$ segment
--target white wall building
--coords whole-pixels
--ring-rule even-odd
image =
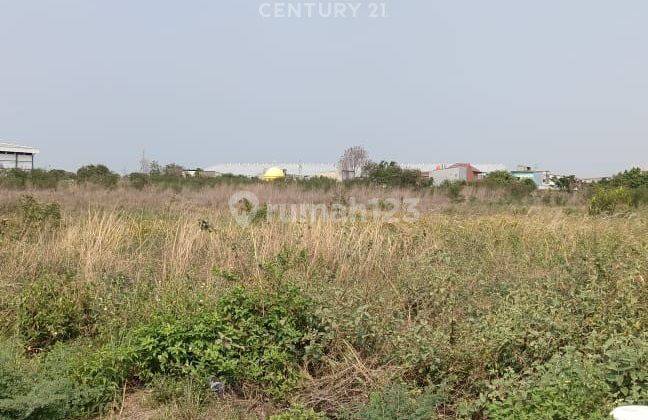
[[[39,153],[39,149],[31,147],[23,146],[11,143],[0,142],[0,169],[15,169],[32,170],[34,167],[34,156]]]

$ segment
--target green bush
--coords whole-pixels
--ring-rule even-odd
[[[0,170],[0,186],[7,188],[23,189],[27,187],[29,179],[29,172],[18,169],[10,169],[8,170]]]
[[[487,406],[488,418],[499,419],[533,419],[537,418],[572,419],[576,418],[605,419],[612,407],[619,405],[648,403],[648,341],[645,334],[638,337],[615,336],[607,340],[602,347],[598,345],[578,351],[573,347],[566,347],[545,363],[537,365],[526,374],[510,371],[492,383],[490,395],[491,399]]]
[[[0,419],[58,419],[82,417],[98,410],[97,402],[104,396],[104,390],[88,386],[79,381],[73,374],[73,366],[78,360],[79,355],[74,349],[64,346],[54,346],[51,351],[29,359],[24,356],[20,343],[13,341],[0,341]]]
[[[513,199],[519,200],[526,197],[536,190],[537,186],[531,179],[525,179],[521,180],[515,177],[506,171],[495,171],[486,175],[482,181],[477,184],[478,185],[493,189],[505,190]]]
[[[493,187],[505,187],[517,182],[517,178],[516,178],[507,171],[494,171],[487,174],[484,178],[482,182],[485,185]]]
[[[612,189],[598,187],[591,198],[589,205],[589,213],[593,215],[604,214],[610,215],[620,210],[627,210],[632,206],[633,200],[631,191],[624,187],[620,187]]]
[[[600,361],[606,380],[612,391],[612,395],[617,401],[621,401],[626,404],[648,405],[648,334],[644,333],[638,337],[614,336],[608,339],[601,348],[597,347],[591,350],[602,352]]]
[[[645,205],[648,204],[648,185],[645,185],[638,188],[632,190],[632,201],[633,205],[637,207],[641,205]]]
[[[43,275],[28,283],[22,291],[21,300],[19,304],[17,325],[19,333],[24,337],[30,350],[35,351],[49,346],[56,342],[72,339],[82,335],[90,335],[94,328],[95,317],[89,292],[86,286],[80,285],[70,276],[49,274]]]
[[[616,175],[611,179],[602,181],[601,184],[605,186],[609,186],[617,188],[622,187],[633,189],[640,188],[648,186],[648,171],[643,171],[639,168],[632,168]]]
[[[445,192],[448,197],[452,202],[457,203],[464,201],[464,197],[461,193],[463,188],[465,184],[462,182],[455,182],[445,181],[441,186],[445,191]]]
[[[19,201],[19,207],[23,223],[27,227],[35,226],[38,227],[42,227],[48,224],[53,225],[59,225],[61,220],[61,214],[60,205],[57,203],[40,203],[32,195],[23,195]]]
[[[251,292],[238,287],[220,299],[213,309],[182,317],[159,315],[156,320],[138,329],[121,345],[107,347],[84,367],[83,376],[92,378],[93,384],[116,388],[132,375],[144,383],[153,381],[161,375],[176,377],[194,376],[204,378],[215,377],[232,387],[238,387],[245,384],[255,386],[269,396],[281,398],[295,385],[300,375],[300,367],[312,368],[323,355],[328,336],[326,324],[314,313],[315,306],[295,288],[285,288],[273,293]]]
[[[196,408],[203,407],[214,394],[206,385],[204,378],[197,378],[190,376],[179,378],[160,375],[153,380],[148,387],[150,391],[150,399],[157,404],[165,404],[174,403]]]
[[[128,175],[128,179],[130,183],[130,185],[139,190],[143,189],[150,184],[150,178],[147,174],[141,173],[132,173]]]
[[[381,391],[372,393],[367,404],[350,413],[345,416],[353,420],[426,420],[438,417],[438,407],[446,401],[447,396],[441,391],[433,389],[408,389],[404,384],[392,384]]]
[[[368,163],[363,170],[363,180],[373,184],[388,186],[413,187],[422,187],[431,185],[431,181],[425,179],[420,170],[405,169],[401,168],[396,162],[381,161],[380,163]]]
[[[539,365],[527,379],[515,374],[510,374],[497,381],[494,387],[496,394],[505,395],[502,399],[495,399],[487,405],[488,419],[534,419],[543,418],[560,420],[583,419],[606,419],[611,407],[610,394],[611,390],[602,371],[593,358],[576,351],[572,348],[567,348],[565,352],[558,354],[545,364]]]
[[[18,169],[12,169],[8,170],[0,170],[0,186],[10,188],[22,189],[29,187],[40,189],[56,189],[62,180],[74,179],[75,174],[62,170],[50,170],[36,169],[29,171]]]
[[[120,176],[112,171],[104,165],[99,164],[97,165],[87,165],[82,167],[77,170],[76,179],[79,184],[87,184],[85,183],[93,184],[109,188],[115,187],[120,179]]]

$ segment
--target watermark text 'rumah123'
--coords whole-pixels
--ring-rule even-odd
[[[336,203],[277,203],[267,202],[260,206],[260,199],[253,193],[248,191],[239,191],[231,196],[228,203],[231,214],[239,225],[246,226],[255,221],[269,221],[273,220],[286,223],[305,223],[330,222],[341,223],[359,221],[404,222],[411,222],[416,220],[421,216],[417,207],[420,201],[417,197],[384,198],[376,198],[361,202],[352,197]]]
[[[366,18],[376,19],[388,17],[388,9],[386,1],[353,2],[332,0],[330,1],[323,0],[319,1],[304,0],[302,1],[273,1],[263,2],[259,7],[259,15],[265,19],[273,18],[284,19],[343,19]]]

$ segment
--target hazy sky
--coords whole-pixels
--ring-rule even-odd
[[[338,18],[263,18],[259,9],[268,0],[0,0],[0,139],[41,147],[38,165],[74,169],[83,163],[106,163],[117,171],[135,170],[143,148],[152,159],[201,167],[228,161],[334,161],[347,145],[364,144],[373,158],[412,162],[501,162],[510,166],[528,162],[553,170],[588,175],[606,174],[635,164],[648,165],[648,3],[644,0],[385,0],[388,17],[369,18],[370,1],[362,0],[356,17]]]

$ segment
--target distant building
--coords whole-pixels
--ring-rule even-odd
[[[479,180],[482,173],[474,166],[468,163],[456,163],[443,168],[432,171],[427,174],[433,181],[433,185],[439,185],[445,182],[473,182]]]
[[[4,143],[0,142],[0,169],[12,169],[34,170],[34,156],[39,153],[39,149],[31,147],[23,146],[11,143]]]
[[[206,168],[205,171],[213,172],[217,175],[229,174],[261,178],[268,169],[275,167],[283,170],[287,177],[304,178],[309,178],[319,176],[332,177],[340,180],[340,175],[336,164],[318,163],[222,163]]]
[[[440,171],[451,168],[453,166],[459,164],[437,163],[406,163],[399,165],[405,169],[412,169],[421,171],[425,177],[430,178],[433,172]],[[505,164],[469,164],[479,172],[478,179],[480,179],[492,172],[499,171],[507,171]],[[441,175],[439,172],[435,175]],[[465,178],[469,178],[467,174]],[[461,172],[459,171],[451,171],[454,172]]]
[[[508,172],[508,171],[507,167],[503,164],[498,164],[471,164],[482,174],[480,175],[483,179],[483,177],[493,172],[501,172],[503,171]]]
[[[511,171],[511,175],[521,180],[529,179],[532,180],[538,189],[556,189],[555,183],[551,174],[550,171],[533,169],[531,166],[519,165],[516,170]]]
[[[269,169],[275,167],[282,169],[287,178],[300,178],[305,179],[315,177],[325,177],[338,180],[346,180],[356,178],[358,174],[353,171],[341,171],[336,163],[223,163],[206,168],[204,172],[214,176],[229,174],[262,178],[264,173]],[[467,164],[421,163],[403,163],[398,165],[404,169],[420,170],[425,178],[432,177],[432,172],[439,178],[443,174],[435,172],[449,169],[447,176],[449,180],[461,180],[469,182],[478,179],[491,172],[496,171],[507,170],[503,164]]]
[[[606,177],[592,177],[588,178],[584,178],[580,179],[581,182],[585,184],[592,184],[600,182],[606,179],[609,179]]]
[[[198,169],[183,169],[183,175],[186,177],[193,177],[197,176],[208,177],[214,177],[218,175],[215,172]]]

